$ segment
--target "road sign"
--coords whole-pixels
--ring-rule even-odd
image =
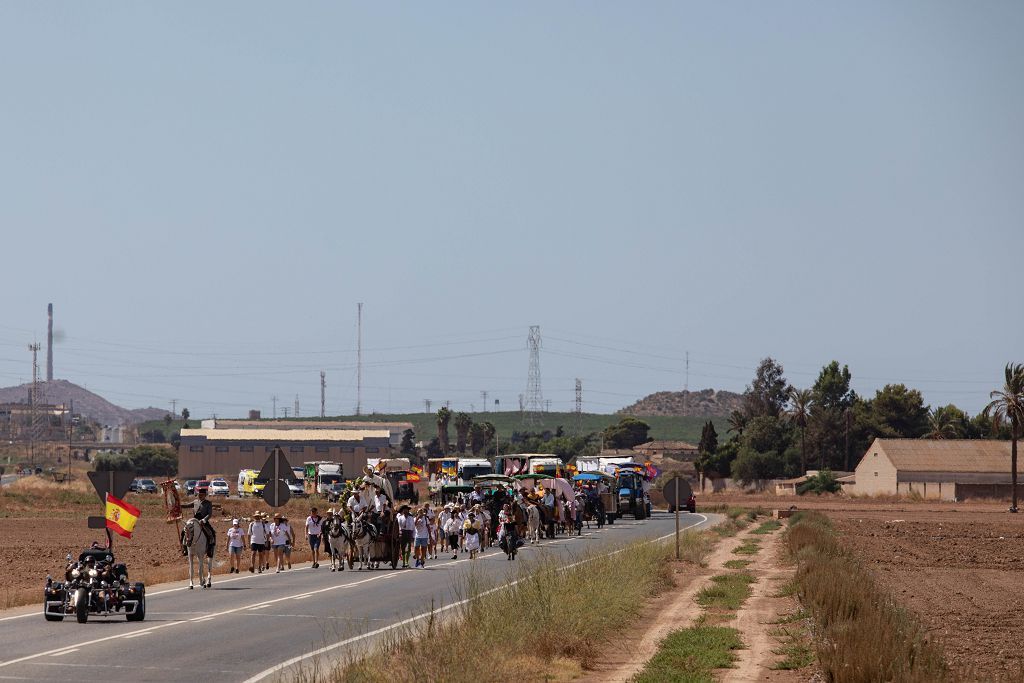
[[[675,555],[677,560],[680,559],[680,508],[684,506],[692,493],[689,482],[681,476],[676,475],[669,479],[663,487],[662,492],[669,506],[674,509],[675,515],[675,525],[676,529],[675,534]]]
[[[123,499],[127,493],[135,476],[134,470],[130,471],[86,472],[97,493],[101,503],[106,504],[106,496],[108,492],[116,498]]]
[[[283,478],[290,478],[294,476],[291,466],[287,460],[282,449],[278,445],[268,458],[260,472],[258,478],[266,481],[262,496],[265,503],[272,507],[279,507],[285,505],[290,498],[290,492]]]
[[[284,506],[290,499],[290,491],[285,481],[280,479],[267,482],[262,492],[262,497],[265,503],[271,507],[277,507]]]
[[[669,506],[676,508],[685,507],[688,500],[692,493],[692,489],[690,483],[684,477],[678,476],[674,476],[665,483],[663,487],[662,492]]]

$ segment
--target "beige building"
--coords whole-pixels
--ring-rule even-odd
[[[692,462],[697,456],[699,451],[698,446],[682,441],[653,440],[633,447],[633,450],[643,455],[648,459],[670,457],[679,460]]]
[[[183,478],[200,478],[215,473],[233,479],[241,469],[260,469],[276,446],[282,448],[290,465],[301,466],[306,462],[322,461],[340,463],[346,478],[358,477],[370,458],[377,459],[389,456],[389,432],[385,429],[354,430],[344,429],[201,429],[182,429],[179,450],[179,476]]]
[[[855,484],[851,487],[844,486],[844,490],[860,495],[917,495],[926,499],[957,501],[973,498],[988,498],[1009,499],[1011,491],[1011,445],[1009,441],[975,440],[881,439],[877,438],[868,449],[855,470]],[[1018,483],[1018,494],[1024,493],[1024,487]]]

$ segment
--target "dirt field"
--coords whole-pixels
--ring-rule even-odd
[[[833,520],[845,544],[857,554],[898,603],[918,614],[931,637],[941,640],[950,666],[966,680],[1018,680],[1024,677],[1024,652],[1019,649],[1019,634],[1024,632],[1024,597],[1019,590],[1024,577],[1024,515],[1007,514],[1008,502],[998,501],[959,504],[935,502],[883,501],[825,496],[818,498],[737,495],[703,496],[697,501],[705,506],[720,504],[782,508],[792,506],[822,511]]]
[[[0,520],[6,541],[0,547],[0,563],[7,568],[7,580],[0,596],[0,608],[38,602],[46,575],[62,576],[67,553],[76,555],[94,539],[105,543],[105,531],[87,529],[86,518],[90,515],[102,515],[103,509],[91,487],[72,490],[36,486],[22,487],[0,494]],[[116,558],[128,565],[130,578],[150,584],[187,577],[187,565],[177,549],[175,527],[165,522],[166,516],[161,497],[153,494],[129,494],[128,500],[143,511],[132,539],[114,536]],[[213,503],[222,505],[222,511],[215,514],[215,526],[219,532],[217,560],[222,564],[215,571],[226,572],[223,531],[227,529],[233,516],[249,517],[256,509],[273,512],[255,501],[217,500]],[[293,556],[293,563],[309,560],[302,528],[309,509],[309,500],[293,501],[282,510],[292,523],[299,545]]]

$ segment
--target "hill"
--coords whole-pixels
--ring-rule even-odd
[[[734,410],[742,409],[742,394],[726,391],[716,391],[711,388],[698,391],[658,392],[649,395],[629,406],[620,410],[619,414],[641,417],[662,416],[691,416],[704,417],[727,416]]]
[[[159,408],[126,409],[109,402],[101,396],[69,381],[57,379],[50,382],[40,382],[41,402],[53,404],[73,404],[73,411],[99,423],[113,425],[138,423],[147,420],[162,418],[167,411]],[[18,386],[0,388],[0,403],[28,403],[31,385],[26,383]]]

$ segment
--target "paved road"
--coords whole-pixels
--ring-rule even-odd
[[[273,680],[315,662],[333,661],[361,648],[382,633],[435,607],[460,601],[456,587],[472,565],[463,555],[456,561],[446,559],[429,563],[426,569],[330,572],[324,565],[315,571],[306,564],[281,574],[243,575],[215,578],[212,590],[188,590],[187,582],[152,587],[147,598],[147,617],[143,623],[128,623],[122,618],[96,618],[81,626],[72,617],[60,623],[43,621],[40,606],[0,612],[0,680],[64,681],[71,679],[114,681],[195,681],[198,670],[202,678],[222,681]],[[641,523],[626,518],[600,530],[584,531],[584,536],[553,540],[520,552],[518,563],[535,561],[540,556],[554,557],[561,563],[575,562],[584,552],[610,551],[626,542],[664,537],[674,532],[674,515],[659,513]],[[510,564],[499,550],[489,550],[471,567],[497,584],[508,575]],[[682,514],[683,528],[701,528],[718,522],[720,515]],[[323,648],[314,658],[306,656]]]

